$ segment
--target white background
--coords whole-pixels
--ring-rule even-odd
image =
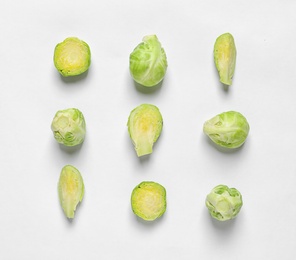
[[[90,259],[140,259],[147,260],[170,259],[174,260],[213,259],[293,259],[296,245],[296,137],[296,68],[295,64],[296,24],[296,2],[292,0],[208,1],[184,0],[180,1],[158,0],[143,1],[135,0],[115,1],[78,0],[8,1],[3,0],[0,9],[0,107],[1,115],[0,137],[0,259],[47,259]],[[136,87],[129,73],[129,55],[136,45],[148,34],[156,34],[167,53],[168,69],[161,88],[145,90]],[[159,107],[164,119],[163,131],[150,156],[141,159],[137,157],[128,134],[126,124],[130,111],[142,103],[151,103]],[[250,134],[244,146],[233,152],[224,152],[217,149],[202,132],[203,122],[217,114],[229,110],[239,111],[249,120]],[[70,36],[79,37],[89,44],[92,54],[92,63],[88,73],[75,79],[63,79],[53,65],[53,52],[55,45]],[[167,189],[167,210],[164,216],[153,224],[141,221],[131,212],[130,201],[131,190],[143,180],[157,181]],[[65,149],[57,144],[50,129],[51,122],[56,111],[74,106],[83,112],[87,125],[87,137],[80,149]],[[57,191],[57,184],[61,168],[68,163],[80,169],[85,184],[85,196],[72,222],[67,220],[60,206]],[[235,187],[242,193],[244,204],[240,213],[234,221],[218,222],[210,217],[204,203],[206,195],[218,183]],[[232,86],[227,89],[220,84],[213,60],[213,48],[216,38],[225,31],[233,34],[237,49],[237,64]]]

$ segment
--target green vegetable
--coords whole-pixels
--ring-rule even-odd
[[[91,62],[91,54],[90,49],[87,43],[75,37],[69,37],[62,42],[56,45],[54,52],[54,64],[56,68],[60,73],[63,77],[74,76],[79,75],[88,70]]]
[[[70,165],[65,165],[67,166],[64,166],[61,172],[58,184],[58,192],[60,203],[67,218],[74,218],[74,214],[78,203],[82,201],[84,194],[84,183],[81,175],[79,171],[74,167]]]
[[[233,111],[229,111],[217,115],[204,123],[203,130],[206,135],[215,143],[220,146],[228,148],[237,148],[241,146],[245,141],[248,135],[249,131],[249,125],[246,119],[243,115],[238,112]]]
[[[51,126],[54,136],[58,143],[64,144],[66,146],[74,146],[80,144],[84,141],[86,130],[85,120],[83,115],[81,111],[75,108],[68,108],[70,109],[61,110],[56,113],[53,119]]]
[[[142,182],[133,189],[131,197],[131,204],[134,214],[143,219],[147,221],[152,221],[162,216],[166,210],[166,192],[165,188],[161,185],[155,182],[147,181]]]
[[[229,33],[225,33],[225,34],[220,35],[216,40],[214,47],[214,61],[220,77],[220,80],[223,84],[230,85],[232,84],[232,78],[234,74],[236,62],[236,49],[234,40],[233,36]]]
[[[206,205],[212,217],[220,221],[223,221],[233,219],[239,213],[241,208],[243,204],[242,197],[240,193],[237,189],[233,188],[229,188],[225,185],[218,185],[207,195],[206,200]]]
[[[156,106],[149,104],[142,104],[131,111],[129,116],[127,125],[129,134],[132,140],[136,150],[138,157],[152,153],[152,149],[154,144],[157,140],[160,135],[162,130],[163,122],[162,116],[159,110]]]
[[[147,87],[151,87],[156,85],[163,80],[166,73],[167,65],[167,59],[166,54],[159,41],[156,35],[150,35],[144,37],[142,42],[136,47],[130,55],[130,72],[134,80],[138,83],[142,85]]]

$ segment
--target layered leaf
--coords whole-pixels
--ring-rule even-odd
[[[53,119],[51,126],[54,136],[57,142],[62,144],[66,146],[74,146],[80,144],[84,141],[86,132],[86,126],[84,117],[81,111],[75,108],[68,108],[70,109],[61,110],[56,113]]]
[[[166,73],[167,67],[167,59],[166,54],[159,41],[156,35],[149,35],[144,37],[142,42],[136,47],[130,55],[130,72],[134,80],[138,83],[142,85],[147,87],[151,87],[157,85],[161,81],[162,81]]]
[[[206,135],[215,143],[219,146],[229,148],[237,148],[241,146],[245,141],[248,135],[250,127],[245,117],[241,113],[234,111],[229,111],[217,115],[204,123],[203,130]]]
[[[149,104],[142,104],[131,111],[127,124],[130,137],[132,139],[136,152],[139,157],[144,155],[151,154],[153,146],[159,137],[161,133],[163,125],[163,121],[162,116],[159,110],[156,106]]]
[[[158,218],[162,216],[166,210],[166,204],[167,206],[166,197],[166,192],[165,188],[161,185],[155,182],[148,181],[144,181],[135,187],[132,193],[131,198],[131,204],[133,212],[139,217],[147,221],[153,221]]]
[[[216,40],[214,47],[214,61],[220,77],[220,80],[223,84],[230,85],[232,84],[232,78],[234,74],[236,62],[236,48],[233,36],[229,33],[225,33],[225,34],[220,35]]]
[[[88,70],[90,66],[91,62],[91,54],[90,49],[87,43],[81,40],[76,37],[69,37],[62,42],[56,45],[54,52],[54,64],[56,68],[60,73],[63,77],[74,76],[79,75]]]
[[[75,211],[78,204],[78,203],[82,201],[84,194],[84,183],[81,175],[79,171],[74,167],[70,165],[65,165],[67,166],[64,166],[61,172],[58,184],[58,192],[60,203],[66,216],[71,219],[74,218]]]
[[[212,189],[212,191],[207,195],[206,200],[206,205],[212,217],[220,221],[223,221],[232,219],[237,216],[237,215],[240,211],[243,204],[242,197],[240,193],[237,189],[233,188],[229,188],[228,186],[224,185],[219,185]]]

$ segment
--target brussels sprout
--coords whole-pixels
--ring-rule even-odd
[[[88,70],[91,62],[91,54],[90,49],[87,43],[75,37],[69,37],[62,42],[56,45],[54,52],[54,64],[56,68],[60,73],[63,77],[74,76],[79,75]]]
[[[236,62],[236,49],[234,40],[233,36],[229,33],[225,33],[225,34],[220,35],[216,40],[214,47],[214,61],[220,77],[220,80],[223,84],[230,85],[232,84],[232,78],[234,74]]]
[[[162,130],[163,122],[162,116],[159,110],[156,106],[149,104],[142,104],[131,111],[129,116],[127,125],[129,134],[133,142],[138,157],[152,153],[152,149],[154,144],[157,140],[160,135]]]
[[[82,201],[84,194],[84,183],[81,175],[79,171],[74,167],[70,165],[65,165],[67,166],[64,166],[61,172],[58,184],[58,192],[60,203],[67,218],[74,218],[74,214],[78,203]]]
[[[146,87],[151,87],[156,85],[163,80],[166,72],[167,66],[167,59],[166,54],[159,41],[156,35],[151,35],[143,37],[143,42],[138,45],[133,51],[130,55],[130,72],[134,80],[138,83]]]
[[[58,143],[64,144],[66,146],[74,146],[80,144],[84,141],[86,130],[85,120],[83,115],[81,111],[75,108],[68,108],[70,109],[61,110],[56,113],[53,119],[51,126],[54,136]]]
[[[237,148],[241,146],[245,141],[248,135],[249,131],[249,125],[246,119],[243,115],[238,112],[233,111],[229,111],[217,115],[204,123],[203,130],[206,135],[215,143],[220,146],[228,148]]]
[[[241,208],[243,204],[242,197],[240,193],[237,189],[233,188],[229,188],[225,185],[218,185],[207,195],[206,200],[206,205],[212,217],[220,221],[223,221],[233,219],[239,213]]]
[[[131,197],[131,204],[134,214],[146,221],[152,221],[162,216],[166,210],[166,192],[165,188],[161,185],[155,182],[147,181],[142,182],[133,189]]]

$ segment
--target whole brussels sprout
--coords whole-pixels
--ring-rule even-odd
[[[166,210],[166,204],[167,206],[166,197],[166,192],[165,188],[161,185],[155,182],[147,181],[142,182],[133,189],[131,197],[131,204],[134,214],[146,221],[152,221],[162,216]]]
[[[229,111],[217,115],[204,123],[203,130],[204,132],[213,142],[222,147],[231,148],[237,148],[241,146],[245,141],[248,135],[250,127],[245,117],[241,113],[234,111]]]
[[[225,34],[220,35],[216,40],[214,47],[214,61],[220,77],[220,80],[223,84],[230,85],[232,84],[232,78],[234,74],[236,62],[236,48],[233,36],[229,33],[225,33]]]
[[[54,64],[56,68],[60,73],[63,77],[74,76],[79,75],[88,70],[90,66],[91,60],[91,54],[90,49],[87,43],[75,37],[69,37],[62,42],[56,45],[54,52]]]
[[[228,186],[224,185],[219,185],[212,189],[212,191],[207,195],[206,200],[206,206],[208,209],[212,217],[220,221],[224,221],[232,219],[237,216],[237,215],[240,211],[243,204],[242,197],[240,193],[237,189],[233,188],[229,188]]]
[[[129,66],[131,75],[136,82],[146,87],[151,87],[156,85],[163,80],[166,73],[167,66],[167,59],[166,54],[159,41],[156,35],[149,35],[144,37],[142,42],[136,47],[130,55],[130,64]]]
[[[154,144],[157,140],[161,133],[163,125],[163,121],[162,116],[159,110],[156,106],[149,104],[142,104],[131,111],[127,123],[129,135],[133,142],[138,157],[152,153],[152,149]]]
[[[84,194],[84,183],[82,177],[80,173],[75,167],[70,165],[67,165],[62,168],[58,184],[58,192],[60,203],[67,218],[74,218],[74,214],[78,203],[82,201]]]
[[[81,144],[85,140],[86,127],[85,120],[83,115],[81,111],[75,108],[69,108],[67,109],[58,111],[55,115],[52,122],[51,127],[55,138],[57,142],[62,144],[66,146],[73,146]]]

